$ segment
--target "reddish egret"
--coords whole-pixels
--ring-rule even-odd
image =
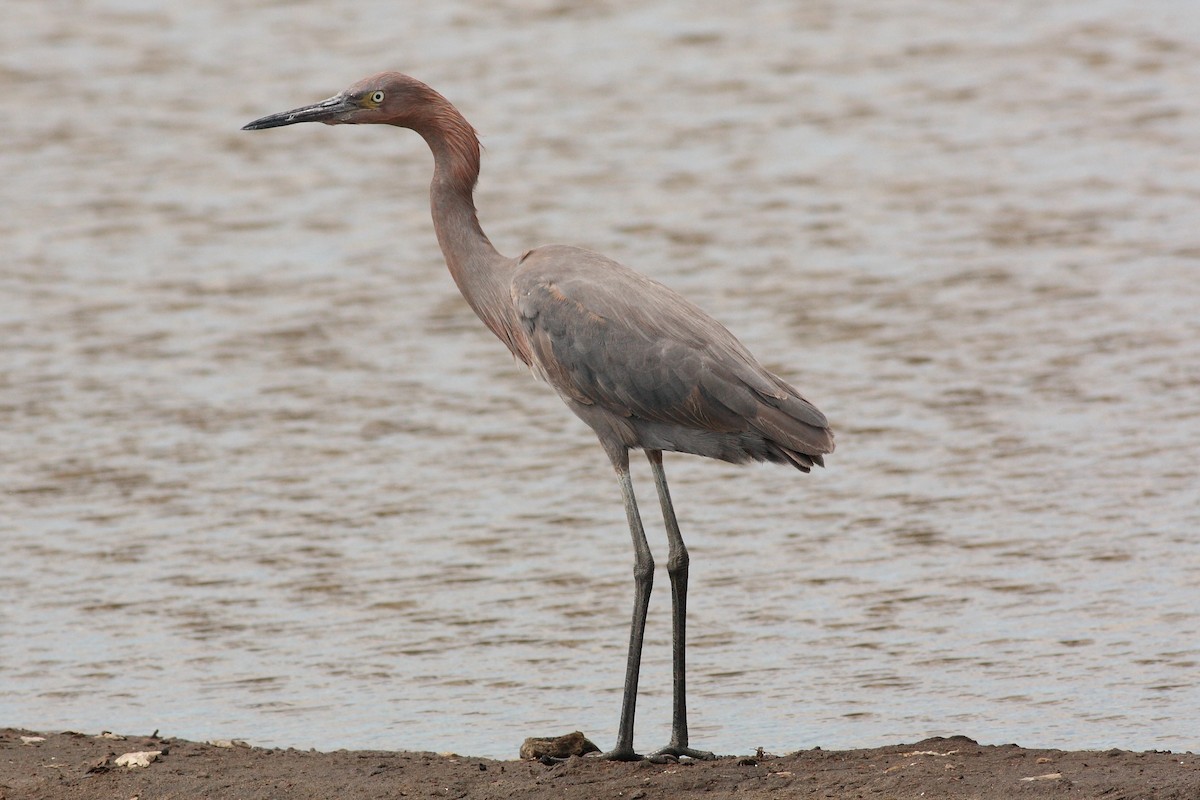
[[[263,129],[305,122],[332,124],[387,124],[411,129],[422,135],[435,157],[430,193],[434,228],[449,271],[469,306],[514,355],[554,388],[568,407],[595,431],[617,474],[634,549],[635,599],[617,744],[606,756],[620,761],[641,758],[633,748],[634,717],[643,635],[655,566],[638,511],[629,471],[629,449],[645,451],[653,473],[669,543],[668,570],[672,596],[673,706],[671,740],[654,758],[711,758],[713,754],[689,747],[685,695],[685,631],[688,555],[674,515],[662,462],[663,450],[695,454],[730,462],[773,461],[807,472],[835,447],[825,416],[793,387],[764,368],[726,328],[672,290],[597,253],[570,246],[542,246],[512,259],[498,254],[480,227],[472,195],[480,170],[480,148],[475,130],[452,104],[433,89],[407,75],[391,72],[368,77],[323,102],[260,118],[243,129]]]

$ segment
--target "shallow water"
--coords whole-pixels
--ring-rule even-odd
[[[945,733],[1055,747],[1200,749],[1197,453],[1200,449],[1200,115],[1200,14],[1179,2],[755,3],[733,15],[725,4],[511,2],[494,4],[293,3],[15,2],[0,32],[1,153],[0,459],[0,723],[45,729],[120,730],[293,746],[432,749],[511,757],[524,737],[582,729],[606,747],[615,733],[631,594],[631,555],[616,483],[590,432],[508,357],[458,297],[436,250],[425,195],[431,159],[410,132],[310,126],[243,134],[246,120],[323,98],[368,72],[401,68],[443,90],[480,130],[487,150],[478,198],[484,226],[503,253],[554,240],[595,247],[676,287],[726,322],[766,364],[793,381],[832,418],[839,450],[816,475],[668,457],[667,467],[692,557],[690,692],[693,742],[722,752],[872,745]],[[668,592],[661,572],[648,630],[637,744],[666,741],[670,692]],[[644,464],[634,467],[661,570],[666,550]]]

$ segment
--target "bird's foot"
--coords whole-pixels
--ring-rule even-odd
[[[670,745],[647,755],[643,755],[636,752],[630,747],[623,748],[619,747],[607,752],[591,756],[600,759],[629,762],[645,760],[654,763],[665,763],[678,762],[680,758],[687,758],[697,760],[713,760],[717,757],[711,752],[704,751],[685,746]]]
[[[696,749],[685,746],[669,745],[647,756],[649,761],[656,763],[663,763],[673,761],[677,761],[681,758],[688,758],[696,760],[713,760],[717,757],[711,752]]]
[[[610,751],[599,754],[591,757],[607,760],[628,762],[645,760],[646,757],[636,752],[630,747],[617,747]]]

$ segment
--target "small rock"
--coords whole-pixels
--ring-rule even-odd
[[[232,740],[223,739],[219,740],[210,740],[206,743],[212,746],[220,748],[230,748],[241,747],[247,748],[251,747],[248,743],[242,740]]]
[[[557,737],[531,737],[526,739],[522,745],[519,752],[520,758],[524,760],[563,759],[573,756],[580,756],[594,752],[599,752],[600,748],[590,741],[579,730],[568,734]]]
[[[141,751],[126,753],[116,758],[114,762],[117,766],[124,766],[130,768],[143,767],[147,767],[161,755],[163,751],[158,750],[154,751]]]
[[[109,771],[112,765],[110,760],[107,756],[91,763],[85,774],[101,774]]]
[[[46,741],[46,738],[41,736],[20,736],[23,745],[31,745]]]

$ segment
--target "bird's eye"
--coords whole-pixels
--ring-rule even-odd
[[[375,90],[370,96],[371,102],[377,105],[382,103],[384,99],[384,92],[380,90]]]

